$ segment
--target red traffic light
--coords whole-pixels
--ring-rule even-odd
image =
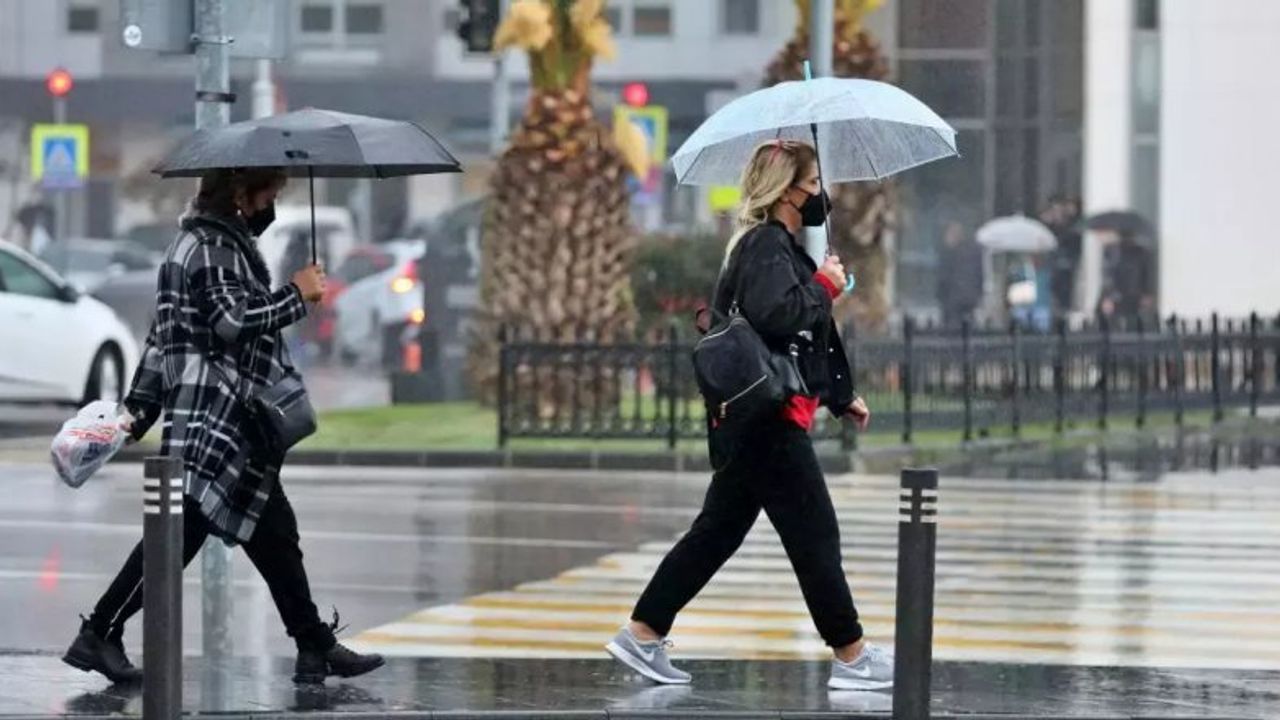
[[[624,85],[622,92],[622,97],[625,103],[632,107],[643,107],[647,105],[649,101],[649,90],[646,84],[641,82],[632,82]]]
[[[74,82],[70,73],[65,68],[58,68],[49,73],[46,79],[46,88],[50,95],[59,98],[64,97],[69,94],[74,86]]]

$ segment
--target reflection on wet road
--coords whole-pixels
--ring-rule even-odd
[[[1154,666],[1280,668],[1280,470],[1173,474],[1153,483],[1051,482],[944,478],[940,506],[935,657],[960,660]],[[590,657],[627,616],[633,603],[675,536],[643,543],[560,573],[454,603],[430,605],[395,622],[373,628],[359,636],[359,646],[391,654],[425,656]],[[731,658],[820,658],[826,653],[810,622],[780,542],[763,516],[739,552],[682,615],[672,633],[680,657]],[[895,584],[897,479],[848,476],[829,479],[841,521],[846,567],[865,624],[873,638],[891,643]]]

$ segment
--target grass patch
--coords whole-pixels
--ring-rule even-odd
[[[316,450],[491,450],[497,447],[497,411],[472,402],[456,402],[331,411],[321,413],[318,432],[302,443],[301,448]],[[517,450],[629,452],[662,452],[667,450],[666,439],[511,438],[508,447]],[[1028,423],[1022,427],[1020,439],[1065,442],[1078,442],[1081,435],[1102,434],[1093,418],[1080,418],[1066,428],[1066,436],[1058,438],[1052,422]],[[874,425],[872,431],[857,437],[861,449],[901,445],[901,426]],[[920,447],[956,447],[963,437],[959,429],[942,430],[919,430],[913,434],[913,445]],[[1146,430],[1156,430],[1173,427],[1173,414],[1161,413],[1147,417]],[[1188,427],[1211,427],[1211,412],[1187,412],[1183,424]],[[1116,415],[1109,420],[1109,432],[1129,431],[1135,428],[1134,416]],[[1014,436],[1008,426],[990,428],[981,438],[975,432],[975,439],[1009,439]],[[680,451],[700,453],[706,450],[702,439],[685,439],[678,443]],[[835,450],[835,441],[824,441],[824,446]]]

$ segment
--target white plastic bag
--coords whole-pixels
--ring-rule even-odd
[[[132,419],[113,402],[100,400],[88,404],[64,424],[53,440],[51,448],[51,458],[58,476],[71,488],[78,488],[114,456],[125,443],[129,434],[123,427]]]

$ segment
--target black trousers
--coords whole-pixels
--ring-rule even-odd
[[[251,539],[242,546],[249,558],[266,582],[289,635],[294,638],[300,650],[327,650],[335,644],[332,628],[321,621],[312,598],[301,551],[296,516],[282,488],[278,484],[267,502]],[[125,622],[141,609],[143,601],[143,546],[140,541],[95,607],[89,619],[90,625],[105,637],[121,637]],[[198,503],[188,496],[184,500],[184,567],[196,555],[210,533],[210,526],[200,511]]]
[[[857,642],[863,633],[842,566],[838,520],[809,435],[796,425],[779,420],[747,437],[731,462],[713,477],[701,510],[687,534],[682,537],[662,561],[633,611],[632,619],[646,624],[662,636],[668,635],[677,613],[689,603],[740,546],[762,508],[778,532],[817,630],[828,645],[836,648]]]

